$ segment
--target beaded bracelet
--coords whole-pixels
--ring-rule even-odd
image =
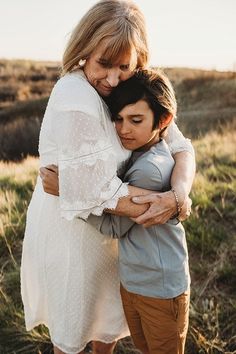
[[[178,218],[180,214],[181,210],[181,209],[178,196],[175,190],[172,188],[171,190],[173,193],[175,198],[177,210],[177,213],[171,218]]]

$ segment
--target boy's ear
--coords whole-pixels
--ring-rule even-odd
[[[168,126],[172,120],[173,119],[173,115],[170,113],[164,113],[161,117],[159,123],[159,129],[161,129],[161,130]]]

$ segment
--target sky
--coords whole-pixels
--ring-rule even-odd
[[[151,56],[150,65],[168,67],[187,67],[222,70],[236,70],[236,0],[134,0],[143,12],[146,18]],[[15,59],[27,59],[60,61],[70,33],[81,17],[97,1],[91,0],[0,0],[0,58]]]

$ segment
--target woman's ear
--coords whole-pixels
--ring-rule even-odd
[[[173,115],[170,113],[164,113],[161,117],[159,123],[159,129],[161,130],[165,128],[169,125],[173,118]]]

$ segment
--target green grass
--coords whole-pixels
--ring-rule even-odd
[[[236,136],[232,130],[222,135],[215,133],[209,133],[205,138],[195,142],[197,162],[197,172],[191,196],[194,206],[191,218],[185,222],[185,226],[188,239],[192,282],[192,296],[189,337],[187,347],[190,353],[234,353],[236,349],[235,327],[236,319],[236,274],[236,211],[235,207],[236,199]]]
[[[192,192],[193,208],[191,217],[184,223],[188,240],[192,286],[189,330],[186,347],[186,354],[201,354],[236,353],[236,237],[236,133],[236,102],[234,93],[236,88],[235,73],[224,73],[185,69],[169,69],[165,70],[174,83],[179,105],[179,124],[184,133],[195,139],[194,143],[197,161],[197,172]],[[38,158],[24,158],[28,155],[37,155],[38,136],[42,117],[50,90],[59,74],[58,64],[26,61],[0,61],[2,72],[0,83],[3,87],[0,91],[0,159],[9,160],[22,160],[21,164],[0,162],[0,354],[9,354],[20,353],[27,354],[52,353],[52,348],[47,330],[42,326],[28,333],[25,331],[19,279],[21,252],[27,206],[31,197],[38,167]],[[117,345],[116,354],[132,354],[137,353],[128,337]]]
[[[20,281],[19,276],[22,240],[23,238],[26,213],[27,208],[34,186],[38,163],[36,159],[29,158],[21,164],[6,164],[0,163],[0,184],[1,188],[0,197],[0,257],[1,261],[0,276],[0,353],[39,353],[39,350],[43,349],[50,345],[48,336],[42,332],[37,330],[29,334],[25,332],[24,321],[20,292]]]
[[[236,198],[236,137],[231,129],[223,135],[211,133],[203,139],[194,142],[196,153],[198,169],[192,193],[193,209],[191,217],[185,223],[189,249],[192,283],[192,289],[190,319],[190,324],[186,347],[186,354],[203,353],[235,353],[236,347],[235,327],[236,319],[236,233],[236,212],[235,208]],[[32,192],[37,170],[37,159],[28,158],[20,164],[10,163],[0,163],[0,183],[1,187],[0,198],[0,257],[1,261],[0,286],[0,353],[51,353],[51,346],[47,330],[42,326],[35,330],[28,333],[25,331],[23,313],[20,295],[19,273],[21,250],[27,206]],[[116,352],[120,354],[133,354],[135,351],[129,338],[119,342]]]

